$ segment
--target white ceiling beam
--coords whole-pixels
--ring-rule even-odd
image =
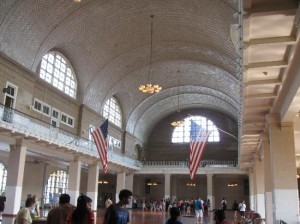
[[[281,80],[277,79],[265,79],[263,80],[257,80],[249,81],[246,83],[245,84],[246,86],[261,85],[277,84],[281,84]]]
[[[283,37],[272,37],[266,38],[252,39],[246,42],[244,42],[244,47],[245,49],[251,46],[258,45],[266,45],[282,43],[283,44],[295,44],[296,42],[296,37],[294,36],[285,36]]]
[[[243,97],[246,99],[252,99],[267,98],[275,98],[278,96],[274,93],[260,93],[258,94],[250,94]]]
[[[245,105],[244,108],[244,110],[262,110],[269,109],[273,106],[269,105]]]
[[[251,63],[244,65],[245,67],[245,69],[264,68],[267,68],[265,67],[272,68],[284,68],[288,66],[287,62],[285,61],[269,61],[267,62],[257,62]]]

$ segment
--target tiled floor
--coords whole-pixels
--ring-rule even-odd
[[[130,216],[130,224],[164,224],[169,217],[169,214],[166,212],[158,212],[144,211],[138,210],[132,209],[134,210],[129,210]],[[236,224],[240,222],[240,218],[235,219],[234,217],[234,213],[230,211],[226,211],[226,220],[231,224]],[[204,213],[203,224],[212,224],[216,222],[213,219],[213,217],[214,212]],[[196,221],[194,216],[190,216],[190,217],[186,216],[182,215],[184,216],[180,216],[179,220],[180,220],[185,224],[196,224]],[[104,210],[100,208],[97,212],[97,224],[102,224],[103,222]]]

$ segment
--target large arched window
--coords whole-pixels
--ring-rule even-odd
[[[220,141],[220,137],[218,129],[216,127],[213,122],[209,120],[205,117],[199,116],[191,116],[184,119],[184,125],[175,128],[172,135],[172,143],[185,143],[190,142],[191,124],[191,120],[195,121],[196,123],[207,130],[211,130],[212,132],[209,137],[208,140],[210,142],[218,142]]]
[[[105,103],[103,111],[103,116],[106,118],[108,118],[108,120],[119,127],[121,127],[121,112],[120,107],[116,99],[114,98],[109,98]]]
[[[57,52],[49,52],[49,53],[43,56],[41,63],[39,77],[49,83],[61,91],[70,96],[73,98],[76,98],[77,82],[72,68],[70,64],[65,57],[61,54]]]
[[[58,170],[50,174],[47,184],[45,194],[46,192],[45,198],[46,196],[46,202],[44,203],[49,203],[54,204],[58,203],[58,199],[59,195],[66,192],[68,188],[68,183],[69,175],[65,172],[67,171],[60,170]]]
[[[7,177],[7,170],[3,163],[0,162],[0,193],[5,192]]]

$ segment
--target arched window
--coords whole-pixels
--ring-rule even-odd
[[[65,57],[61,54],[57,52],[49,52],[49,53],[43,56],[41,63],[39,75],[41,79],[42,79],[49,83],[61,91],[70,96],[73,98],[76,98],[77,82],[72,68],[70,64]]]
[[[66,192],[68,188],[68,181],[69,175],[65,172],[67,171],[60,170],[58,170],[50,174],[47,184],[45,194],[46,192],[45,198],[46,196],[46,201],[45,203],[57,204],[59,195]]]
[[[191,116],[184,119],[184,124],[183,126],[175,127],[175,128],[172,135],[172,143],[185,143],[190,142],[191,122],[191,120],[195,121],[196,123],[207,130],[211,130],[212,132],[209,137],[208,140],[210,142],[218,142],[220,141],[220,137],[218,129],[216,127],[213,122],[209,120],[205,117],[199,116]]]
[[[103,111],[103,116],[106,118],[108,118],[108,120],[119,127],[121,127],[121,112],[120,107],[116,99],[114,98],[109,98],[105,103]]]
[[[0,193],[5,192],[7,177],[7,170],[3,163],[0,162]]]

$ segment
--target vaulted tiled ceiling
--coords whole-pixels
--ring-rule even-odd
[[[123,115],[123,128],[143,141],[147,141],[147,137],[154,125],[166,116],[177,111],[178,91],[180,96],[180,107],[185,108],[212,108],[230,116],[244,126],[240,130],[241,145],[240,160],[245,166],[249,166],[260,141],[260,135],[265,129],[265,114],[270,112],[275,104],[289,59],[289,55],[293,50],[291,46],[296,42],[295,26],[293,22],[299,1],[282,0],[244,1],[244,20],[242,24],[241,2],[237,0],[191,0],[187,1],[175,0],[142,0],[138,1],[120,0],[81,0],[80,4],[69,0],[36,1],[30,0],[12,1],[0,1],[0,52],[24,66],[36,74],[43,55],[54,49],[63,53],[73,65],[79,85],[77,98],[79,102],[88,106],[100,113],[106,99],[114,95],[120,103]],[[163,89],[159,94],[149,95],[139,92],[138,86],[147,82],[148,77],[150,50],[150,15],[154,15],[153,22],[153,73],[150,78],[151,82],[160,84]],[[242,54],[241,27],[241,23],[244,30],[244,54]],[[244,91],[241,65],[244,60]],[[242,101],[245,107],[242,113]],[[177,87],[179,82],[179,92]]]

